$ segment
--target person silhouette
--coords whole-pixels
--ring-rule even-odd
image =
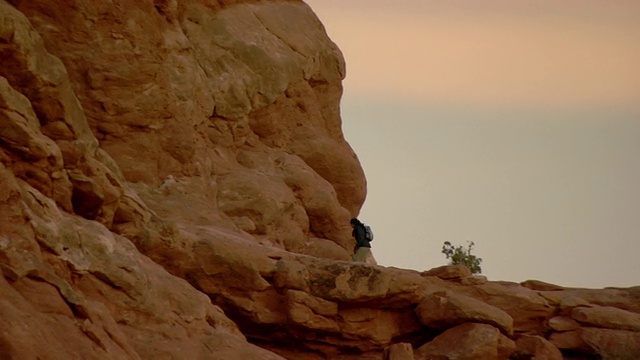
[[[352,227],[352,235],[356,241],[352,258],[353,261],[358,262],[362,262],[373,265],[376,265],[377,263],[371,251],[371,245],[370,243],[373,238],[371,230],[357,218],[353,218],[349,221]]]

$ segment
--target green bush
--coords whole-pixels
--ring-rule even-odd
[[[475,242],[468,242],[468,245],[466,249],[461,246],[454,247],[449,241],[445,241],[442,248],[442,253],[445,254],[446,258],[450,260],[451,265],[461,264],[466,266],[470,269],[473,274],[480,273],[482,272],[480,265],[482,259],[470,254]]]

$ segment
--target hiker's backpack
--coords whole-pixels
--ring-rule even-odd
[[[374,239],[374,235],[372,231],[370,226],[366,225],[364,225],[365,231],[365,239],[369,241],[371,241]]]

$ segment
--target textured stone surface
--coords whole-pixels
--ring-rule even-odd
[[[487,282],[487,283],[475,286],[463,286],[459,288],[460,292],[467,295],[482,301],[497,308],[501,309],[511,316],[513,320],[513,328],[516,333],[544,333],[547,329],[545,324],[546,320],[552,316],[555,310],[551,303],[537,291],[520,286],[519,284],[507,282]]]
[[[534,290],[547,291],[552,291],[562,290],[566,289],[562,287],[554,284],[552,284],[537,280],[528,280],[523,282],[522,281],[521,285],[527,288]]]
[[[73,358],[153,358],[173,356],[179,351],[184,356],[194,358],[212,356],[240,356],[244,354],[254,359],[278,357],[248,343],[233,322],[203,294],[197,291],[185,281],[169,274],[160,266],[138,252],[130,241],[109,231],[101,224],[61,212],[53,201],[26,183],[13,177],[4,166],[0,165],[4,201],[0,207],[3,225],[0,240],[0,255],[3,275],[0,279],[0,290],[2,302],[0,320],[3,330],[0,352],[3,356],[19,358],[44,357],[56,359]]]
[[[552,334],[550,340],[555,346],[561,350],[569,350],[575,353],[587,355],[597,355],[604,359],[615,359],[628,360],[635,359],[640,353],[640,333],[631,331],[593,328],[579,328],[577,330]]]
[[[513,341],[501,334],[499,330],[489,325],[470,323],[466,323],[447,330],[432,341],[421,347],[414,353],[417,360],[424,359],[456,359],[460,360],[491,359],[508,359],[514,352],[516,347]]]
[[[383,360],[414,360],[414,353],[411,344],[405,343],[397,343],[385,348],[383,355]]]
[[[628,331],[620,330],[589,328],[585,328],[581,333],[583,340],[600,356],[604,359],[612,359],[629,360],[636,359],[640,353],[640,333]]]
[[[447,266],[423,272],[350,262],[353,244],[348,218],[358,214],[366,193],[366,181],[355,154],[343,138],[339,105],[346,64],[312,11],[301,1],[114,0],[109,2],[0,0],[0,287],[0,358],[99,359],[354,359],[411,358],[412,348],[448,357],[466,348],[468,353],[505,358],[514,350],[513,339],[527,339],[521,350],[532,352],[547,339],[570,355],[626,359],[639,352],[635,319],[640,311],[640,287],[625,289],[569,289],[533,280],[520,284],[490,281],[463,268]],[[437,317],[424,310],[445,300],[444,308],[431,307]]]
[[[38,291],[48,296],[35,304],[47,313],[70,318],[67,323],[48,321],[52,315],[33,317],[32,323],[44,337],[26,340],[9,330],[3,343],[12,344],[3,354],[39,354],[46,349],[30,344],[51,342],[54,356],[62,358],[66,347],[72,357],[86,357],[97,343],[105,357],[128,358],[182,355],[196,357],[209,346],[215,354],[227,353],[231,357],[276,358],[247,343],[235,324],[208,302],[208,298],[185,281],[168,274],[165,269],[184,276],[202,273],[209,277],[203,286],[209,286],[217,270],[201,267],[227,248],[203,240],[203,236],[220,235],[220,241],[263,241],[274,246],[345,259],[350,238],[345,219],[357,212],[364,196],[364,179],[354,154],[342,138],[337,107],[345,67],[340,54],[308,8],[301,3],[243,4],[225,9],[204,7],[197,2],[115,2],[110,4],[5,2],[0,4],[0,157],[3,177],[2,269],[8,284],[26,296]],[[289,119],[311,119],[317,136],[333,139],[331,160],[299,145],[317,166],[346,166],[333,185],[289,149],[261,144],[249,125],[248,114],[287,96],[295,101],[307,101],[308,110]],[[255,208],[243,206],[240,214],[227,214],[219,202],[237,183],[224,188],[227,173],[269,185],[242,194],[266,199]],[[233,28],[228,38],[209,40],[210,28],[197,33],[197,16],[211,16],[214,20],[204,25]],[[258,260],[239,276],[240,282],[249,279],[247,290],[265,288]],[[243,94],[251,106],[236,114],[233,94]],[[31,309],[18,316],[6,316],[6,329],[13,329]],[[229,92],[220,78],[239,80]],[[264,72],[274,65],[293,73]],[[202,250],[196,261],[188,261],[193,249]],[[212,73],[202,65],[208,61],[217,63]],[[72,332],[76,318],[84,319],[82,327]],[[49,332],[58,323],[70,331]],[[155,263],[137,252],[139,248],[154,257]],[[216,226],[208,229],[195,229],[185,224]],[[230,41],[237,47],[224,50],[219,46]],[[136,247],[109,229],[136,241]],[[50,289],[58,289],[65,300],[60,301]],[[294,90],[310,98],[296,100]],[[251,27],[241,26],[249,18],[255,19]],[[313,233],[316,246],[305,245]],[[248,74],[229,77],[234,69]],[[76,336],[78,345],[64,347]],[[254,45],[256,33],[265,43]],[[216,125],[225,127],[217,138]],[[114,326],[103,331],[105,320]],[[94,222],[82,222],[74,213]],[[223,142],[231,134],[231,147]],[[290,211],[290,220],[279,219]],[[153,265],[140,265],[140,258]],[[242,263],[247,255],[240,251]]]
[[[569,350],[575,353],[592,356],[596,354],[592,347],[583,339],[583,333],[584,329],[580,328],[579,329],[570,331],[553,333],[549,339],[551,343],[559,349],[563,351]]]
[[[351,240],[349,227],[344,220],[357,214],[364,198],[364,177],[355,155],[342,136],[338,101],[342,92],[340,82],[344,75],[344,61],[338,49],[327,37],[320,23],[307,6],[299,2],[279,1],[262,3],[240,2],[236,5],[213,8],[195,1],[168,2],[163,8],[149,0],[133,3],[125,1],[99,6],[73,6],[73,2],[59,5],[55,11],[23,1],[16,6],[33,19],[48,47],[66,66],[87,117],[82,123],[93,131],[102,148],[113,157],[128,181],[159,185],[170,175],[187,183],[203,177],[208,191],[217,194],[215,201],[200,204],[199,213],[224,214],[242,229],[294,252],[304,247],[310,235],[333,241],[346,249]],[[77,13],[78,17],[63,16],[69,12]]]
[[[422,276],[435,276],[444,279],[452,279],[468,277],[472,275],[471,271],[464,265],[459,264],[457,265],[447,265],[435,268],[422,272]]]
[[[498,328],[506,334],[512,335],[513,331],[513,319],[507,313],[500,309],[492,306],[470,297],[457,294],[435,293],[422,300],[416,310],[418,316],[423,324],[429,327],[441,329],[445,329],[454,325],[458,325],[467,322],[474,322],[490,324]]]
[[[544,338],[539,336],[524,335],[516,340],[516,351],[515,355],[520,358],[524,358],[552,360],[562,360],[563,357],[559,349],[557,348],[550,342]]]
[[[609,306],[603,307],[598,306],[596,307],[580,307],[573,309],[571,314],[572,318],[581,323],[590,326],[614,329],[637,331],[640,332],[640,314],[635,313]]]
[[[570,317],[562,316],[558,316],[551,318],[548,322],[549,327],[556,331],[566,331],[573,330],[577,329],[580,325],[579,323]]]

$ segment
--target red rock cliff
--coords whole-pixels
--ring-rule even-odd
[[[591,357],[634,360],[640,352],[640,292],[639,288],[593,290],[567,289],[538,282],[519,284],[490,282],[456,266],[420,272],[347,262],[353,245],[348,222],[364,202],[366,183],[358,159],[342,136],[339,104],[345,68],[343,57],[309,7],[300,1],[220,1],[188,0],[44,1],[0,0],[0,269],[0,358],[97,359],[282,359],[532,358]]]

